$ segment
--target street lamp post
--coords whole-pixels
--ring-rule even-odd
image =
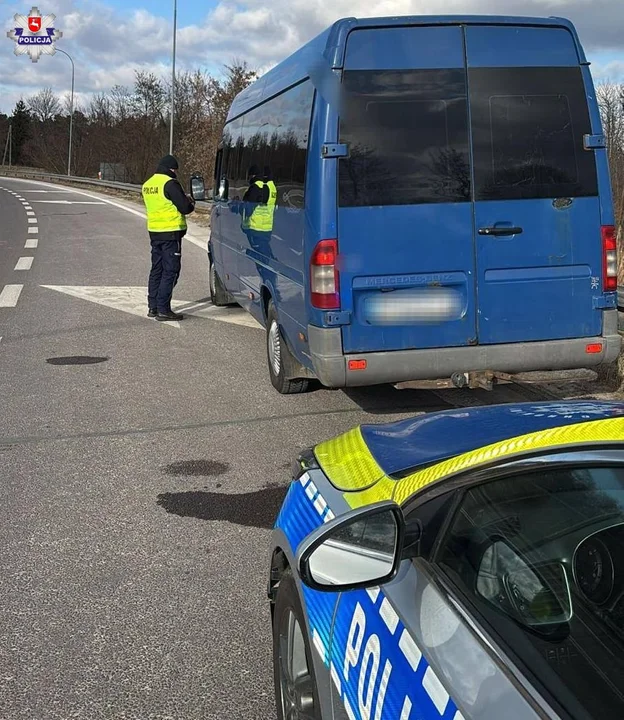
[[[55,51],[63,54],[69,58],[72,68],[71,90],[70,107],[70,117],[69,140],[67,175],[70,176],[71,172],[72,147],[73,125],[74,97],[74,83],[75,71],[74,62],[71,56],[66,52],[56,46]]]
[[[176,49],[177,14],[177,0],[173,0],[173,37],[172,60],[172,75],[171,92],[170,127],[169,153],[173,154],[174,119],[175,84],[175,71]]]

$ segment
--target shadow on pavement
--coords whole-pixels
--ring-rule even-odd
[[[159,495],[156,502],[168,512],[179,516],[211,521],[227,521],[239,525],[267,529],[272,528],[288,488],[284,485],[271,485],[259,490],[241,494],[231,494],[202,491],[190,491],[174,493],[163,493]]]
[[[343,393],[353,402],[366,412],[373,414],[392,414],[404,412],[432,412],[438,410],[448,409],[454,406],[437,396],[434,392],[426,390],[414,390],[410,389],[398,390],[391,384],[341,389]]]
[[[496,386],[490,392],[483,389],[455,389],[425,390],[407,389],[397,390],[393,385],[384,385],[345,389],[341,391],[363,410],[371,414],[389,414],[405,412],[431,412],[459,408],[521,402],[533,402],[556,398],[544,388],[539,386],[525,387],[513,384]]]

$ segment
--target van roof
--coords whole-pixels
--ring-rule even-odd
[[[228,114],[228,121],[297,83],[309,77],[309,68],[311,63],[323,56],[333,68],[342,68],[347,35],[356,28],[388,27],[413,25],[504,25],[562,27],[570,31],[574,39],[581,62],[586,62],[584,54],[574,26],[569,20],[557,17],[528,17],[485,15],[416,15],[414,16],[395,16],[371,18],[342,18],[281,62],[256,81],[246,88],[235,98]]]

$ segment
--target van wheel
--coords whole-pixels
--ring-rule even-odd
[[[269,301],[267,316],[267,355],[270,378],[273,386],[280,394],[293,394],[306,392],[308,385],[308,380],[304,378],[294,379],[287,379],[285,370],[285,366],[294,366],[295,362],[284,340],[278,323],[276,310],[272,301]]]
[[[231,304],[231,301],[229,295],[223,286],[215,267],[214,263],[211,260],[209,268],[209,277],[210,295],[212,304],[216,306],[221,307]]]

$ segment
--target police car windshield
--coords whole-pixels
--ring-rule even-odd
[[[624,715],[624,466],[543,470],[498,480],[471,489],[466,493],[440,550],[439,563],[466,596],[476,612],[539,685],[574,718],[621,719]]]

